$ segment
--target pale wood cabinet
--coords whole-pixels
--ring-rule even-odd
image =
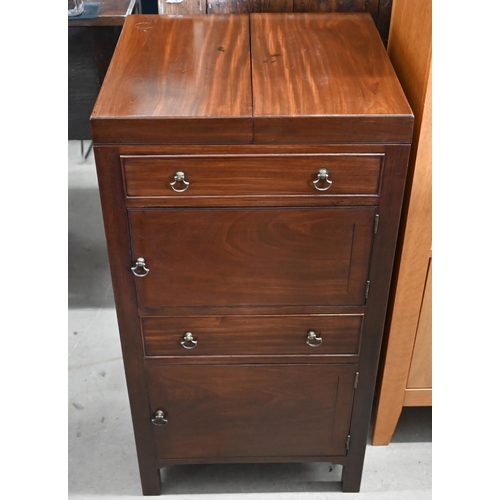
[[[394,0],[388,52],[415,115],[415,129],[400,236],[400,249],[396,261],[395,276],[387,323],[384,356],[379,371],[379,388],[373,435],[373,445],[386,445],[390,442],[404,406],[428,406],[432,405],[431,290],[432,286],[431,229],[432,192],[431,187],[432,122],[431,29],[431,0]]]

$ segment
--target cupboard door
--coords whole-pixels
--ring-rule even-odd
[[[144,258],[149,272],[146,276],[135,279],[140,306],[154,308],[184,306],[298,306],[363,305],[371,250],[375,207],[350,208],[208,209],[129,209],[133,262],[140,257]]]
[[[168,423],[154,426],[158,458],[170,459],[175,458],[270,457],[291,456],[343,456],[346,452],[346,439],[349,431],[356,365],[245,365],[219,366],[185,366],[151,367],[148,372],[151,416],[162,410]]]

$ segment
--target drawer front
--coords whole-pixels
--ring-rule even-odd
[[[147,276],[135,278],[140,306],[153,308],[203,306],[250,306],[304,306],[363,305],[368,272],[375,211],[374,207],[360,208],[282,209],[169,209],[129,210],[133,262],[142,257],[149,272]]]
[[[355,195],[366,196],[379,196],[383,154],[350,154],[280,155],[222,155],[200,156],[121,156],[126,196],[131,197],[250,196],[308,195],[335,196]],[[318,173],[322,169],[327,169],[328,179],[318,179]],[[184,172],[185,178],[174,183],[176,172]]]
[[[346,441],[350,422],[356,365],[265,365],[205,366],[176,366],[148,368],[148,382],[151,417],[159,410],[164,413],[168,422],[163,425],[154,425],[157,458],[169,459],[178,458],[268,457],[299,456],[337,456],[346,454]]]
[[[288,316],[246,316],[224,317],[142,317],[142,327],[145,357],[174,356],[273,355],[300,355],[323,354],[358,355],[363,315],[292,315]],[[192,333],[192,340],[187,332]]]

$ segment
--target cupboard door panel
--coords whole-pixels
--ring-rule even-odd
[[[207,306],[286,306],[363,305],[370,256],[375,207],[360,208],[282,209],[241,209],[129,210],[133,260],[143,257],[150,272],[147,276],[136,279],[139,302],[142,307]]]
[[[309,456],[337,456],[346,454],[346,440],[350,423],[356,365],[237,365],[233,366],[175,366],[150,368],[148,372],[150,401],[152,417],[159,410],[163,411],[168,421],[166,425],[154,426],[158,458],[199,458]]]

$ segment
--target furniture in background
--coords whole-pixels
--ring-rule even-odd
[[[431,189],[432,175],[432,135],[431,18],[431,0],[395,0],[393,6],[388,52],[415,115],[415,127],[399,244],[386,331],[385,346],[379,374],[379,385],[372,441],[374,445],[386,445],[390,442],[403,407],[408,406],[428,406],[432,404],[432,339],[431,308],[432,266],[431,251],[432,221],[431,217],[432,205]]]
[[[136,0],[102,0],[95,2],[84,0],[85,5],[99,3],[97,17],[90,19],[84,19],[80,17],[68,18],[68,140],[91,140],[91,134],[89,121],[91,113],[101,85],[105,76],[125,19],[130,13],[140,13],[140,3]]]
[[[161,494],[159,468],[176,464],[250,462],[330,462],[342,465],[342,491],[359,492],[413,129],[413,116],[371,16],[365,13],[296,13],[229,16],[133,16],[126,22],[91,119],[95,156],[121,342],[144,495]]]
[[[158,14],[182,15],[205,14],[244,14],[262,12],[369,12],[373,18],[384,44],[387,45],[391,13],[392,0],[276,0],[243,1],[239,0],[158,0]]]

